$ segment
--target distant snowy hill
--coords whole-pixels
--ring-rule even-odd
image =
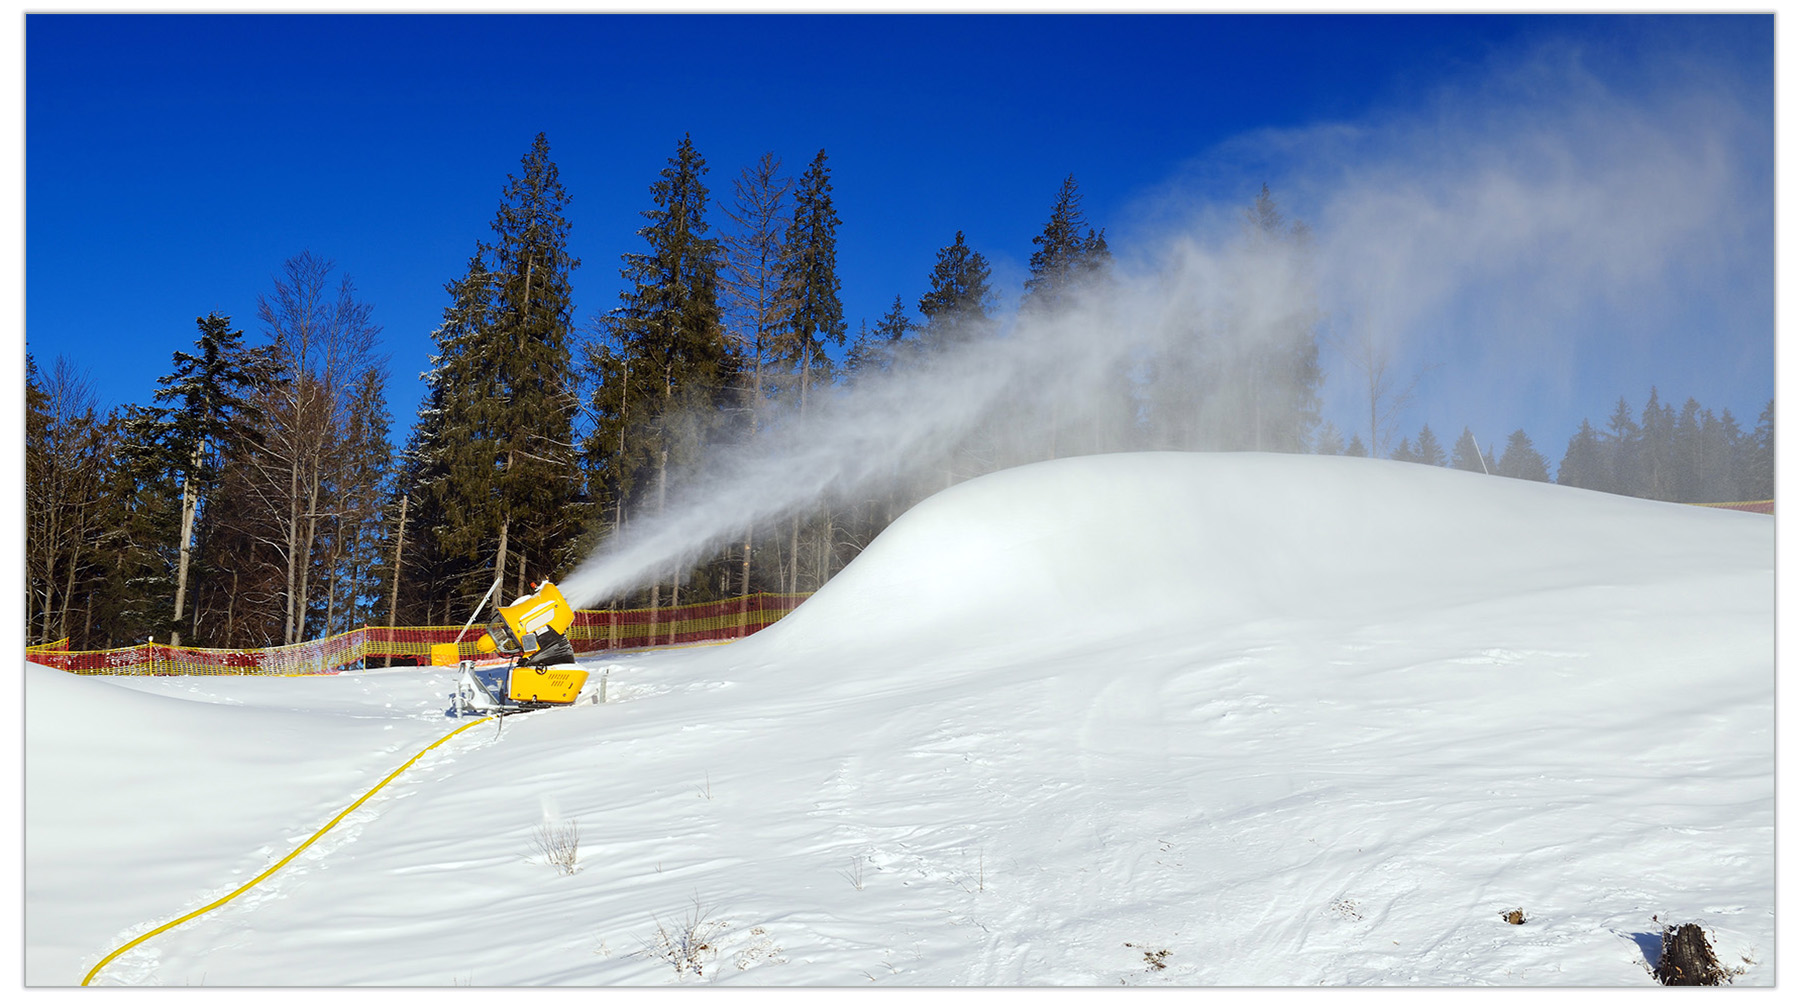
[[[747,985],[1648,985],[1661,922],[1701,922],[1741,984],[1774,984],[1774,518],[1664,504],[1407,464],[1314,456],[1153,454],[1064,459],[963,482],[911,510],[789,619],[733,645],[598,659],[610,699],[482,725],[432,753],[294,863],[241,899],[126,952],[96,982],[175,985],[653,985],[695,979]],[[321,678],[77,678],[26,665],[26,983],[72,985],[118,944],[228,892],[302,841],[405,759],[448,730],[449,671],[406,667]],[[534,832],[570,820],[580,825],[580,870],[565,876],[536,855]],[[659,957],[659,932],[691,923],[711,941],[698,974]]]

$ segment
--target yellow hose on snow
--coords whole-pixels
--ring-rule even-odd
[[[378,791],[432,750],[459,734],[488,720],[492,716],[481,718],[463,725],[440,738],[416,754],[355,801],[314,834],[271,867],[228,894],[209,904],[141,935],[115,950],[102,959],[82,980],[81,985],[87,986],[98,972],[115,958],[141,943],[167,930],[219,907],[230,901],[282,868],[334,827],[346,816],[361,806]]]

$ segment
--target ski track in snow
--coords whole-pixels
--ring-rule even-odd
[[[115,959],[99,982],[170,985],[656,985],[699,980],[747,985],[1646,985],[1660,919],[1706,925],[1741,985],[1773,985],[1773,520],[1389,463],[1293,456],[1150,455],[1064,460],[971,481],[920,505],[784,623],[732,645],[607,658],[609,703],[535,713],[475,728],[432,753],[258,890]],[[26,983],[70,984],[115,946],[250,879],[430,740],[450,729],[448,672],[405,667],[325,678],[71,678],[28,666]],[[696,917],[713,936],[699,975],[655,956],[656,932]],[[540,823],[580,822],[579,871],[562,876],[531,850]]]

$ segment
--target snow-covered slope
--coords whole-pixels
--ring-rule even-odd
[[[610,659],[609,703],[534,714],[459,736],[256,892],[121,956],[98,981],[222,985],[659,984],[679,977],[656,953],[657,931],[698,917],[712,935],[703,977],[736,984],[1646,984],[1660,920],[1704,923],[1743,983],[1774,983],[1773,520],[1387,462],[1302,456],[1150,454],[1058,460],[964,483],[914,508],[787,621],[734,645]],[[249,878],[450,725],[445,672],[411,668],[309,680],[74,679],[27,667],[27,982],[74,983],[108,950]],[[533,855],[533,835],[547,819],[580,824],[581,870],[565,876]]]

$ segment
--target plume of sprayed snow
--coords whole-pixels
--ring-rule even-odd
[[[1229,354],[1297,327],[1308,299],[1301,251],[1293,246],[1251,246],[1238,239],[1209,249],[1190,239],[1171,247],[1161,269],[1140,275],[1117,271],[1109,279],[1076,288],[1057,311],[1028,310],[1000,334],[963,341],[868,377],[810,409],[767,428],[751,445],[715,452],[679,485],[662,515],[640,515],[572,572],[560,586],[571,601],[588,606],[675,573],[747,531],[827,499],[854,499],[877,487],[934,481],[942,486],[950,456],[981,428],[1013,446],[1011,458],[1033,459],[1085,449],[1092,439],[1121,440],[1138,421],[1129,381],[1145,362],[1206,333]],[[1208,420],[1209,399],[1183,398],[1177,403],[1196,421]]]
[[[1618,393],[1695,377],[1711,330],[1764,339],[1760,367],[1773,374],[1773,129],[1771,80],[1698,42],[1657,45],[1638,37],[1629,69],[1610,65],[1623,55],[1554,41],[1478,75],[1455,81],[1408,106],[1383,109],[1360,121],[1261,132],[1233,141],[1191,168],[1165,197],[1182,204],[1181,189],[1209,188],[1244,175],[1269,178],[1286,208],[1312,225],[1316,242],[1315,294],[1330,327],[1327,343],[1366,346],[1439,366],[1418,403],[1434,424],[1452,414],[1462,423],[1479,414],[1529,422],[1544,407],[1566,408],[1586,388],[1579,405],[1605,407]],[[1353,407],[1359,380],[1340,377],[1325,386],[1327,410]],[[1681,390],[1711,400],[1734,393],[1751,366],[1732,384],[1687,383]],[[1739,401],[1760,405],[1766,396],[1753,387]],[[1601,365],[1611,389],[1592,392]]]
[[[712,454],[700,470],[680,483],[663,515],[641,515],[569,575],[561,586],[571,602],[593,604],[669,575],[748,530],[823,500],[853,497],[878,485],[915,480],[933,473],[974,428],[993,423],[999,410],[1008,408],[1009,425],[1028,412],[1043,430],[1052,421],[1066,431],[1100,418],[1091,405],[1106,378],[1150,342],[1173,313],[1161,307],[1170,295],[1089,295],[1054,315],[1018,318],[1008,334],[973,339],[859,380],[851,390],[826,395],[806,413],[792,415],[764,430],[752,444]]]
[[[1299,173],[1276,191],[1287,211],[1311,223],[1310,239],[1246,240],[1240,196],[1183,216],[1173,235],[1128,241],[1109,281],[1079,290],[1057,312],[1015,314],[1001,334],[975,339],[868,378],[766,429],[752,445],[712,454],[674,490],[663,515],[640,514],[569,575],[562,586],[572,601],[587,607],[673,574],[746,532],[825,500],[854,498],[876,487],[937,477],[976,428],[1002,428],[1051,445],[1042,458],[1107,424],[1135,424],[1141,400],[1119,400],[1122,381],[1132,372],[1138,397],[1162,381],[1152,418],[1198,423],[1229,418],[1232,393],[1183,391],[1181,381],[1194,365],[1229,365],[1260,345],[1303,334],[1443,351],[1466,362],[1441,394],[1472,397],[1468,414],[1501,407],[1523,379],[1568,380],[1554,359],[1568,360],[1597,311],[1627,325],[1657,321],[1671,282],[1698,273],[1713,282],[1743,260],[1742,232],[1756,232],[1762,203],[1742,182],[1761,166],[1756,118],[1728,99],[1703,100],[1690,91],[1650,104],[1625,101],[1576,69],[1547,75],[1537,66],[1526,95],[1511,80],[1500,102],[1462,95],[1433,109],[1373,126],[1334,126],[1258,137]],[[1355,412],[1354,378],[1327,379],[1326,402]]]

